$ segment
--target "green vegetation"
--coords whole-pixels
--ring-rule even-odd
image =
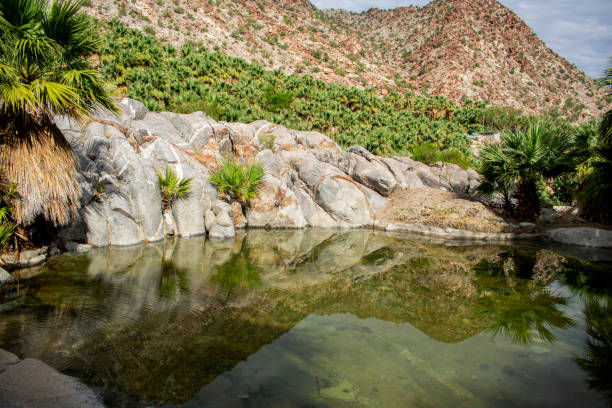
[[[261,134],[258,138],[259,142],[263,148],[273,150],[276,137],[272,134],[268,133],[263,133],[265,134]]]
[[[512,190],[518,201],[517,215],[522,218],[533,219],[539,214],[540,206],[537,186],[538,182],[572,171],[574,167],[573,142],[566,133],[547,122],[533,121],[525,131],[504,132],[501,143],[487,145],[482,149],[479,170],[483,177],[483,181],[479,188],[483,193],[500,192],[506,200],[506,208],[511,208],[509,201]]]
[[[591,154],[589,160],[585,162],[583,170],[584,177],[578,188],[578,193],[577,198],[584,215],[589,218],[598,221],[608,223],[612,223],[612,205],[610,205],[610,197],[612,197],[612,182],[611,178],[612,172],[612,110],[606,113],[599,124],[598,131],[594,145],[587,145],[590,149]]]
[[[53,121],[53,115],[66,115],[81,121],[99,105],[112,110],[116,109],[99,76],[90,63],[89,56],[99,51],[101,43],[92,20],[80,11],[81,3],[74,0],[59,1],[52,4],[34,0],[3,0],[0,4],[0,154],[0,171],[7,184],[17,184],[18,196],[25,199],[11,201],[13,215],[19,224],[30,225],[40,214],[55,226],[67,223],[80,207],[80,188],[76,180],[76,161],[70,146]]]
[[[10,209],[7,207],[0,207],[0,248],[4,247],[11,237],[15,228],[15,225],[11,223],[10,218]]]
[[[412,159],[428,164],[432,164],[439,161],[447,163],[454,163],[464,168],[473,167],[474,165],[473,161],[461,151],[457,149],[451,149],[441,150],[433,143],[429,142],[415,147],[412,150]]]
[[[12,217],[10,205],[12,200],[16,198],[17,190],[15,185],[5,185],[4,183],[0,183],[0,249],[6,245],[12,236],[16,226]]]
[[[162,210],[165,211],[170,208],[173,201],[184,197],[190,192],[192,178],[186,178],[182,179],[178,178],[170,166],[168,165],[165,170],[165,174],[158,173],[158,177],[162,198]]]
[[[441,96],[418,96],[393,92],[381,98],[374,89],[363,90],[334,84],[327,84],[308,75],[285,75],[279,70],[264,70],[262,66],[212,51],[196,43],[185,43],[179,49],[160,43],[157,39],[126,27],[114,19],[106,27],[106,45],[101,59],[103,76],[117,84],[119,92],[143,101],[148,108],[154,111],[168,110],[181,113],[201,110],[218,120],[248,122],[263,119],[299,130],[316,130],[328,134],[343,146],[358,144],[377,154],[412,151],[414,147],[428,142],[433,143],[439,150],[454,149],[471,156],[467,131],[480,130],[483,104],[467,104],[463,107]],[[312,55],[319,58],[325,58],[320,51],[313,50]]]
[[[217,190],[227,194],[232,198],[244,205],[248,205],[251,199],[255,197],[264,178],[264,167],[259,163],[253,163],[242,166],[234,159],[224,159],[220,167],[213,171],[210,177],[210,181],[216,184]]]

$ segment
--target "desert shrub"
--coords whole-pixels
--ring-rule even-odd
[[[185,179],[178,178],[172,168],[168,165],[165,170],[165,174],[157,173],[162,197],[162,210],[165,211],[170,208],[171,204],[177,199],[181,199],[188,195],[191,189],[191,184],[192,178],[183,178]]]
[[[432,142],[412,147],[411,154],[413,159],[428,164],[432,164],[439,161],[446,163],[451,163],[456,164],[465,169],[473,166],[472,160],[462,152],[454,148],[441,150]]]
[[[218,191],[227,194],[232,198],[244,205],[248,205],[249,203],[257,194],[264,177],[264,170],[263,165],[257,162],[245,165],[241,165],[234,159],[226,159],[222,161],[221,166],[214,170],[211,174],[210,181],[214,183]]]
[[[294,98],[292,92],[278,92],[272,85],[264,90],[264,97],[269,111],[278,113],[283,109],[288,109],[293,101]]]
[[[276,137],[272,134],[268,133],[265,133],[260,135],[258,139],[259,139],[260,144],[266,149],[268,149],[273,150]]]

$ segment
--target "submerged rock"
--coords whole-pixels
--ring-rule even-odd
[[[0,349],[0,406],[42,408],[62,407],[69,408],[103,408],[103,405],[95,393],[75,378],[66,376],[38,360],[27,358],[21,361],[14,355]]]

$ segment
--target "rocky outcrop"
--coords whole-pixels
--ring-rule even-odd
[[[63,117],[57,117],[56,122],[71,144],[78,158],[82,208],[78,218],[60,232],[59,237],[67,247],[77,247],[79,242],[94,246],[125,245],[157,241],[169,235],[183,237],[206,234],[213,239],[233,238],[238,228],[354,228],[374,226],[377,212],[387,205],[385,197],[397,189],[428,187],[466,194],[473,192],[478,174],[447,164],[440,164],[430,167],[405,157],[385,158],[377,157],[358,145],[344,151],[328,137],[318,132],[293,130],[265,121],[259,121],[249,124],[217,122],[201,112],[186,114],[148,112],[141,102],[126,98],[119,104],[123,111],[119,116],[102,110],[84,127]],[[209,180],[210,173],[226,156],[232,156],[243,162],[258,161],[264,164],[266,172],[265,181],[257,196],[246,209],[218,194],[214,185]],[[187,197],[175,201],[167,211],[162,212],[161,195],[157,174],[164,172],[169,165],[178,176],[192,178],[191,191]],[[259,142],[262,136],[272,141],[272,149],[266,148]]]
[[[38,360],[29,358],[21,360],[11,353],[0,349],[0,406],[12,408],[28,407],[33,408],[71,407],[78,408],[103,408],[104,406],[93,391],[74,378],[61,374],[51,367]]]

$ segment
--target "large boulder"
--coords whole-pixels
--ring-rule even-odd
[[[267,175],[263,184],[259,191],[258,195],[251,201],[246,215],[247,221],[249,227],[295,228],[304,228],[307,224],[295,193],[281,180],[271,175]]]
[[[64,375],[38,360],[29,358],[20,361],[15,355],[0,349],[0,406],[11,407],[52,408],[56,407],[77,408],[104,408],[103,404],[95,393],[75,378]]]
[[[148,110],[142,102],[129,98],[124,98],[118,105],[122,112],[122,121],[133,120],[143,120]]]
[[[397,181],[397,187],[401,189],[415,189],[424,187],[423,183],[415,171],[411,171],[409,165],[395,158],[381,158],[380,161],[385,164]]]
[[[332,165],[318,161],[311,152],[285,152],[282,156],[287,162],[291,163],[296,170],[299,178],[311,192],[315,202],[335,219],[353,226],[362,226],[370,224],[372,215],[366,192],[363,187],[337,168]]]
[[[369,161],[361,155],[353,153],[347,153],[350,155],[348,160],[349,164],[348,173],[354,180],[368,187],[385,196],[388,196],[394,189],[397,183],[397,181],[391,172],[388,171],[386,167],[380,164],[376,161]]]
[[[345,223],[338,222],[319,205],[315,201],[307,188],[297,188],[295,194],[302,210],[307,227],[326,228],[343,227]]]
[[[317,184],[314,191],[315,199],[318,204],[335,218],[345,222],[350,225],[359,226],[363,226],[370,225],[372,218],[371,209],[367,199],[367,194],[363,187],[350,178],[342,175],[335,175],[337,176],[327,177]]]
[[[554,241],[564,244],[600,248],[612,248],[612,231],[602,229],[586,227],[581,227],[579,228],[559,228],[548,231],[548,236]]]

